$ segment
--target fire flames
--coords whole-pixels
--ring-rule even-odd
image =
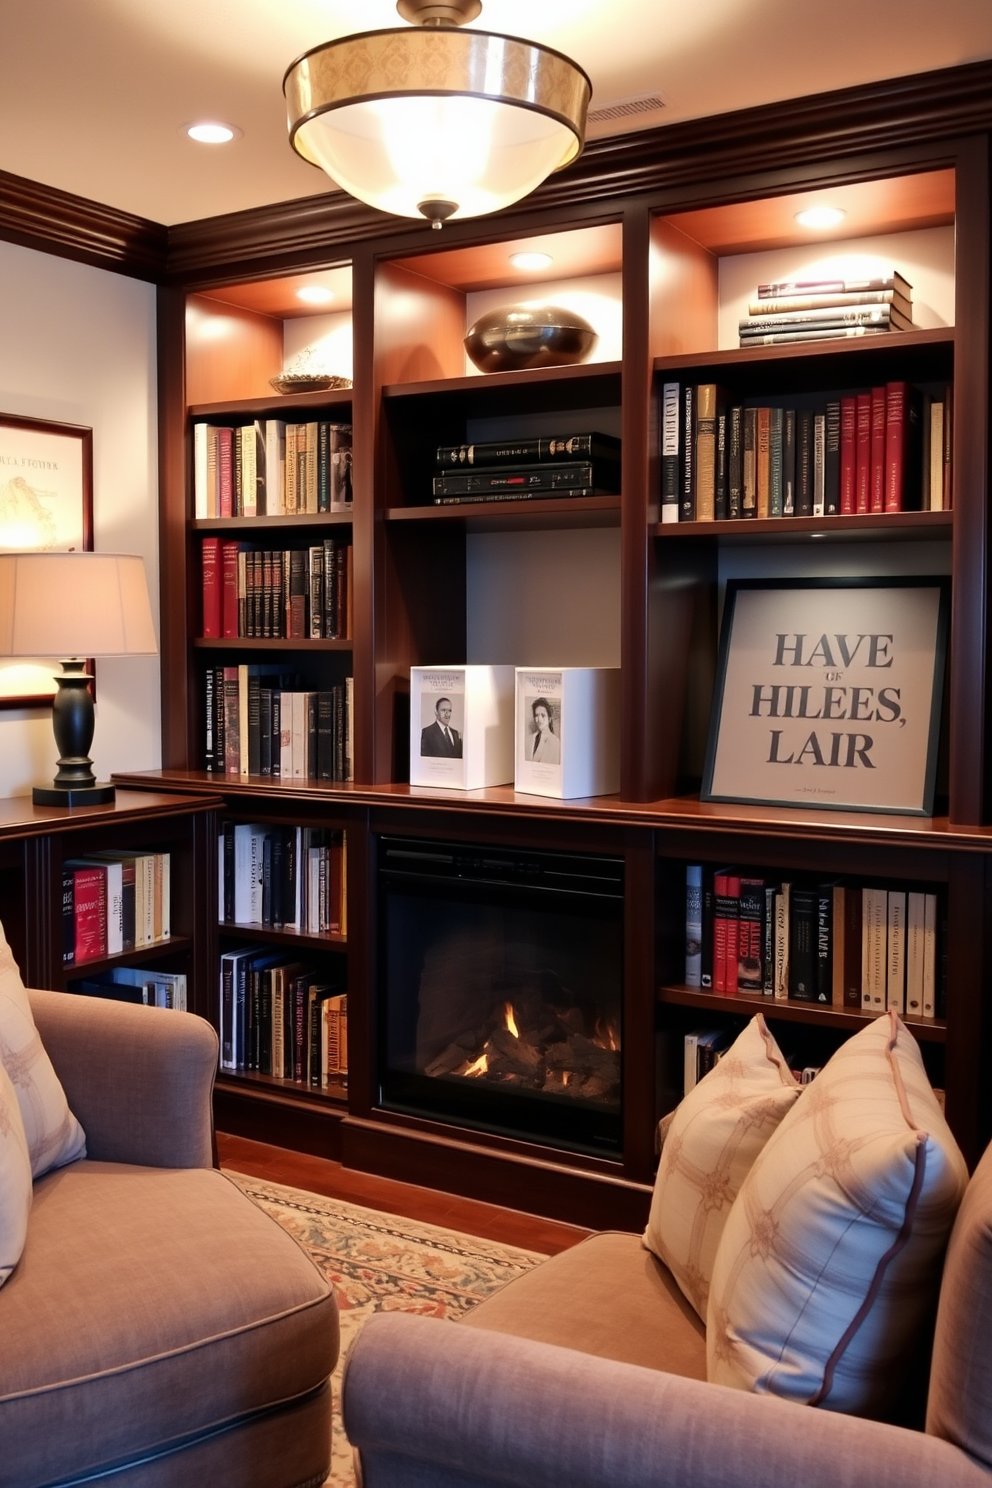
[[[578,1007],[560,1012],[544,1006],[537,1021],[526,1001],[515,1005],[509,999],[493,1008],[493,1014],[472,1041],[452,1043],[426,1066],[426,1073],[488,1081],[498,1085],[522,1087],[582,1100],[613,1100],[619,1092],[621,1043],[618,1023],[600,1015],[591,1031]]]
[[[461,1070],[455,1072],[465,1077],[479,1077],[487,1073],[489,1068],[488,1044],[482,1053],[473,1061]],[[515,1039],[519,1039],[519,1031],[516,1023],[511,1002],[506,1002],[503,1007],[503,1026]]]

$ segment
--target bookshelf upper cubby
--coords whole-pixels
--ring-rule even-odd
[[[270,379],[304,361],[308,367],[351,379],[353,360],[352,337],[352,275],[350,265],[340,265],[228,286],[188,296],[186,311],[186,398],[190,405],[232,404],[246,400],[264,400],[266,405],[291,406],[270,386]],[[317,395],[302,395],[313,400]]]
[[[488,384],[491,378],[479,371],[467,356],[462,343],[467,331],[481,316],[496,309],[553,303],[580,314],[594,327],[598,339],[584,365],[616,362],[622,354],[621,225],[614,222],[398,258],[379,265],[380,310],[389,303],[400,322],[411,316],[435,360],[433,369],[428,358],[412,356],[399,362],[382,380],[391,383],[462,377]],[[429,305],[428,318],[420,319]]]
[[[734,351],[738,345],[738,325],[761,282],[887,275],[896,268],[913,287],[913,321],[924,332],[954,326],[955,171],[946,169],[875,180],[826,184],[821,188],[655,217],[652,223],[650,292],[653,355],[666,358]],[[835,226],[810,230],[797,222],[797,213],[825,204],[845,214]],[[753,357],[778,348],[761,348],[741,355]]]

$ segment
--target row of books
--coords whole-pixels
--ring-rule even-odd
[[[946,928],[937,893],[829,881],[820,883],[773,881],[735,869],[687,866],[685,985],[729,996],[740,993],[880,1013],[891,1007],[901,1015],[932,1018],[944,1016],[946,997]]]
[[[612,436],[596,433],[561,435],[511,441],[438,446],[435,454],[439,472],[433,479],[434,504],[479,503],[511,499],[575,498],[620,492],[620,441]]]
[[[75,966],[169,939],[171,934],[170,905],[170,854],[107,852],[65,860],[62,871],[62,965]]]
[[[320,544],[302,548],[260,550],[239,542],[210,535],[202,539],[202,634],[205,639],[236,638],[341,639],[351,635],[351,610],[353,551],[351,544],[339,538],[327,538]]]
[[[297,681],[259,663],[204,669],[204,769],[210,773],[343,783],[353,779],[353,683],[351,677],[324,690],[308,690]]]
[[[936,394],[900,380],[866,390],[829,394],[796,406],[734,404],[728,391],[715,384],[663,384],[661,522],[665,523],[793,516],[823,517],[852,514],[945,509],[951,506],[952,388],[946,384]]]
[[[287,929],[309,934],[347,934],[346,881],[346,833],[334,829],[227,822],[219,835],[218,876],[218,914],[222,923],[234,925],[258,925],[274,929]]]
[[[352,506],[352,426],[324,420],[294,423],[278,419],[261,419],[236,427],[198,422],[193,425],[194,514],[197,519],[307,514],[349,511]]]
[[[72,989],[75,993],[133,1003],[183,1011],[188,1011],[187,977],[185,973],[173,973],[154,968],[115,967],[97,976],[74,984]]]
[[[887,276],[873,278],[794,281],[759,284],[756,297],[749,305],[749,314],[738,322],[741,347],[857,337],[912,329],[912,286],[895,269]]]
[[[717,1064],[738,1035],[738,1029],[730,1027],[694,1029],[684,1036],[684,1073],[683,1086],[685,1095]],[[802,1084],[810,1084],[822,1066],[801,1065],[793,1058],[786,1054],[786,1059],[796,1079]]]
[[[255,1072],[315,1087],[347,1083],[347,995],[312,968],[302,965],[283,953],[260,953],[256,945],[222,954],[220,969],[220,1070]]]

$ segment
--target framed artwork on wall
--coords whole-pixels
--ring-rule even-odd
[[[950,584],[942,578],[870,578],[728,582],[701,799],[705,800],[922,815],[932,815],[947,644]]]
[[[0,413],[0,551],[50,550],[55,551],[93,550],[93,463],[91,428]],[[50,659],[0,661],[0,708],[49,705],[57,690]]]

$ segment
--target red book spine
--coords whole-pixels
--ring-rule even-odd
[[[225,540],[221,548],[222,578],[222,637],[227,638],[237,638],[239,634],[239,574],[238,570],[239,546],[235,540]]]
[[[107,914],[106,869],[98,866],[90,866],[74,870],[74,904],[76,937],[75,960],[76,965],[106,956],[107,936]]]
[[[885,512],[903,511],[906,450],[908,384],[904,381],[889,382],[886,391],[886,405],[884,507]]]
[[[726,938],[726,984],[725,991],[727,995],[736,995],[738,988],[739,940],[739,917],[741,880],[738,874],[727,875],[727,894],[728,906]]]
[[[885,479],[886,410],[886,390],[883,386],[873,388],[871,394],[871,414],[870,457],[871,461],[869,507],[871,513],[884,511]]]
[[[856,444],[857,422],[857,399],[853,396],[846,396],[841,399],[840,491],[840,514],[853,514],[856,510]]]
[[[202,539],[202,577],[203,617],[202,634],[205,639],[221,638],[221,540],[215,535]]]
[[[713,990],[717,993],[725,993],[727,989],[727,921],[725,913],[725,905],[727,894],[727,874],[719,873],[714,875],[714,910],[713,931],[714,937],[713,960]]]
[[[870,509],[871,439],[872,400],[870,393],[856,395],[856,512],[867,513]]]
[[[234,513],[233,441],[233,430],[221,426],[218,430],[218,496],[220,517],[231,517]]]

